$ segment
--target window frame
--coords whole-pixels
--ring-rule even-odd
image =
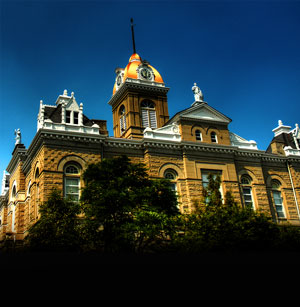
[[[208,177],[210,173],[211,174],[214,176],[218,176],[219,174],[221,181],[219,190],[221,194],[222,201],[224,204],[224,195],[222,183],[223,182],[222,177],[223,179],[223,171],[221,170],[215,170],[201,169],[201,174],[202,186],[205,190],[206,189],[209,183]],[[207,181],[205,181],[203,180],[204,176],[207,176]]]
[[[196,141],[202,141],[202,134],[200,130],[198,129],[196,129],[195,132]]]
[[[165,179],[169,180],[171,189],[174,193],[175,192],[177,199],[177,208],[180,209],[178,198],[178,190],[177,183],[178,175],[177,171],[171,168],[169,168],[165,170],[163,176]],[[170,175],[174,178],[168,178],[168,175]]]
[[[71,111],[69,110],[64,111],[66,112],[65,115],[66,117],[65,121],[67,124],[71,124]]]
[[[126,130],[127,127],[126,122],[126,109],[124,105],[122,105],[119,110],[119,115],[120,131],[120,135],[124,134]]]
[[[252,183],[253,180],[252,179],[248,174],[244,174],[243,176],[242,174],[240,181],[242,192],[243,199],[245,207],[246,207],[250,208],[254,210],[256,208],[254,199]],[[251,200],[252,201],[247,200],[245,196],[250,196]],[[250,190],[250,193],[247,193],[246,195],[245,190],[248,189]],[[251,206],[250,204],[251,201]]]
[[[284,201],[282,193],[282,188],[281,190],[282,185],[280,181],[276,179],[272,179],[271,182],[271,187],[273,202],[276,214],[278,219],[285,219],[287,218],[286,209],[285,211]],[[276,200],[280,199],[280,204],[276,204]],[[276,198],[278,197],[275,198],[275,195],[276,194],[280,197]],[[279,206],[281,209],[282,210],[277,210],[278,208]],[[280,212],[282,215],[284,216],[280,216]]]
[[[70,199],[72,201],[77,202],[80,200],[81,192],[81,170],[82,170],[81,166],[74,162],[68,162],[64,167],[64,172],[63,170],[64,176],[64,190],[63,188],[64,194],[64,198]],[[78,191],[79,192],[73,193],[68,192],[69,188],[73,188],[71,187],[78,189]],[[78,171],[76,172],[70,172],[66,171],[71,167],[72,167]],[[70,180],[75,180],[77,181],[76,185],[73,185],[67,182]],[[72,199],[72,195],[76,195],[76,199]]]
[[[213,131],[210,133],[211,141],[213,143],[218,143],[217,133]]]
[[[143,100],[141,103],[140,107],[141,111],[141,117],[142,127],[148,128],[146,127],[148,127],[152,129],[156,129],[157,127],[157,120],[155,104],[153,101],[149,100]]]
[[[79,123],[79,112],[75,111],[73,111],[73,123],[74,125],[78,125]]]

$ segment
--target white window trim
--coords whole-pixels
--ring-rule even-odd
[[[216,143],[217,145],[218,141],[217,132],[216,134],[213,130],[210,134],[212,144],[213,143]],[[212,140],[212,135],[213,133],[216,141],[214,142]]]
[[[80,194],[81,186],[80,177],[76,176],[69,175],[65,175],[64,182],[64,196],[66,199],[68,195],[73,195],[71,194],[67,194],[67,187],[68,187],[72,186],[70,185],[67,186],[67,179],[74,179],[78,180],[78,194],[77,193],[75,194],[74,192],[73,196],[74,195],[78,195],[78,200],[79,201],[81,194],[80,196],[81,192]]]
[[[252,203],[251,207],[254,211],[256,209],[253,195],[253,191],[252,186],[244,184],[242,184],[242,190],[244,203],[247,208],[247,201],[245,199],[245,194],[243,189],[246,188],[250,189],[250,194],[246,194],[246,195],[250,195],[251,197],[251,203]]]
[[[202,141],[203,137],[202,139],[202,134],[200,130],[198,129],[196,129],[195,132],[196,141],[200,141],[198,142]],[[197,138],[197,134],[200,138],[200,139]],[[199,134],[197,133],[199,130]]]
[[[279,189],[272,189],[272,194],[275,210],[278,219],[286,219],[287,217],[285,209],[284,202],[282,194],[282,191]],[[281,204],[280,205],[276,205],[275,201],[274,192],[276,192],[280,193]],[[277,206],[281,206],[282,208],[282,212],[284,216],[283,217],[279,217],[278,215]]]

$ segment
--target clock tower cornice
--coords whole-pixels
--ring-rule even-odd
[[[170,88],[164,86],[166,85],[162,84],[157,84],[156,82],[152,82],[127,78],[125,82],[123,83],[119,89],[112,97],[108,102],[109,105],[114,106],[116,102],[119,102],[121,97],[131,90],[135,92],[140,92],[142,93],[146,91],[149,93],[166,95]]]

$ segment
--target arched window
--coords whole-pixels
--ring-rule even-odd
[[[120,122],[120,134],[122,135],[126,130],[126,121],[125,108],[123,104],[120,108],[119,114]]]
[[[141,104],[142,127],[149,127],[154,129],[157,128],[157,124],[156,115],[155,106],[153,102],[149,100],[143,100]]]
[[[35,174],[35,178],[36,180],[39,176],[39,169],[37,166]]]
[[[196,140],[198,141],[202,141],[202,135],[200,130],[196,130],[195,132]]]
[[[176,178],[177,180],[178,175],[176,171],[172,169],[167,169],[164,173],[164,177],[165,179],[169,179],[171,184],[171,188],[173,191],[177,191]]]
[[[77,166],[70,164],[72,165],[68,165],[65,170],[65,173],[68,174],[79,174],[79,171]]]
[[[284,209],[282,196],[281,193],[281,183],[277,180],[275,179],[271,181],[272,193],[275,206],[275,208],[278,218],[284,218],[286,217]]]
[[[31,179],[28,184],[27,192],[27,196],[30,196],[31,183]]]
[[[243,196],[245,206],[250,208],[254,209],[254,203],[252,193],[252,179],[251,177],[247,175],[243,175],[241,178],[241,181]]]
[[[16,197],[16,185],[14,185],[12,191],[12,196],[11,194],[12,201],[14,201]]]
[[[64,196],[74,201],[79,201],[80,195],[80,173],[81,169],[78,164],[73,163],[69,163],[65,166],[64,173]]]
[[[211,142],[213,143],[217,143],[218,141],[217,140],[217,136],[215,132],[211,132]]]

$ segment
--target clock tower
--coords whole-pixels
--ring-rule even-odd
[[[165,85],[161,76],[157,70],[146,61],[142,59],[136,52],[130,57],[128,65],[124,69],[120,68],[115,69],[116,77],[112,97],[108,103],[112,106],[113,118],[113,129],[115,137],[135,139],[142,138],[144,129],[148,127],[154,129],[162,127],[169,119],[167,100],[167,93],[169,89]]]
[[[148,127],[152,129],[160,128],[167,122],[169,118],[167,100],[167,93],[169,89],[165,85],[161,76],[158,71],[145,60],[143,60],[136,52],[134,38],[133,26],[132,24],[133,52],[126,67],[124,68],[117,68],[115,71],[116,75],[115,82],[113,89],[113,95],[108,103],[112,106],[113,118],[113,129],[115,137],[134,139],[138,139],[143,138],[143,131]]]

